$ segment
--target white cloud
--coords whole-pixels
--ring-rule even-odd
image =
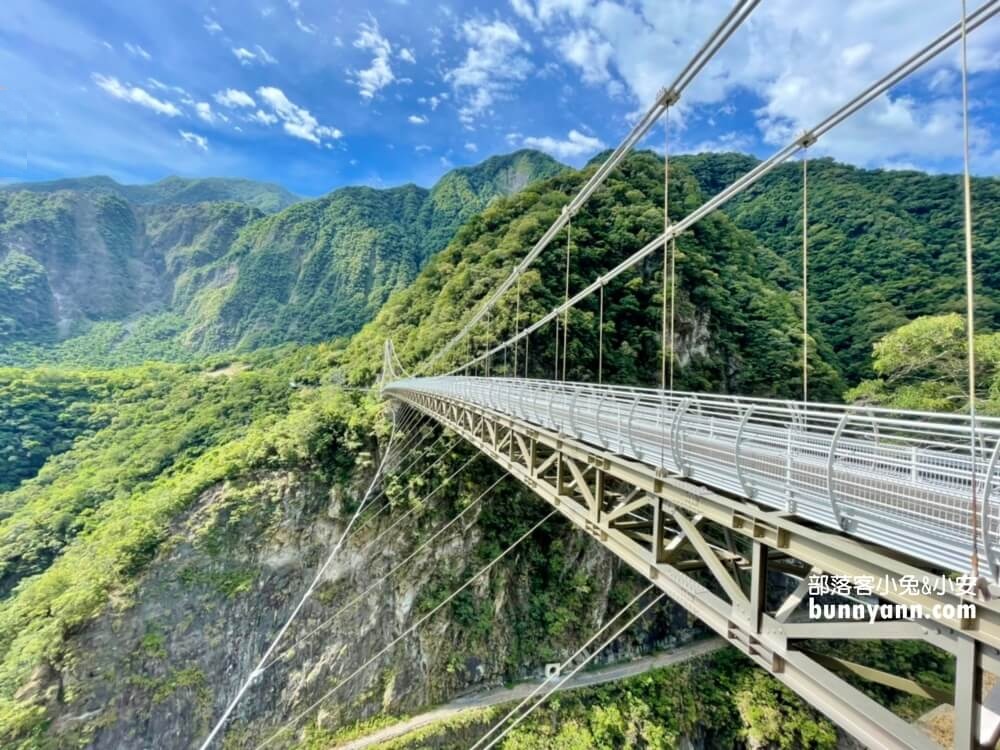
[[[908,0],[845,0],[839,3],[803,3],[799,0],[771,0],[760,4],[683,95],[675,113],[677,126],[682,129],[700,106],[714,110],[738,90],[762,101],[757,110],[743,113],[754,117],[759,138],[776,145],[811,127],[956,22],[957,10],[946,3],[924,3],[916,13]],[[649,0],[509,0],[515,13],[534,25],[566,62],[581,72],[582,80],[611,87],[624,85],[629,95],[643,110],[686,63],[727,12],[729,1]],[[927,65],[905,90],[889,91],[819,141],[813,150],[868,167],[954,157],[961,147],[961,121],[947,113],[956,95],[957,54],[952,50]],[[969,58],[973,71],[1000,70],[1000,24],[986,24],[970,36]],[[996,148],[983,133],[989,126],[984,119],[979,126],[979,153],[984,155]],[[721,135],[708,133],[703,137],[719,139]]]
[[[510,0],[510,4],[515,14],[527,21],[533,26],[537,28],[539,24],[538,18],[530,0]]]
[[[369,67],[352,73],[353,83],[357,86],[362,97],[367,100],[372,100],[379,90],[392,83],[395,79],[390,62],[392,47],[388,40],[381,34],[376,20],[372,17],[369,22],[363,22],[359,27],[359,33],[353,44],[355,48],[371,52],[373,56]]]
[[[208,152],[208,141],[206,137],[191,132],[180,130],[178,132],[184,141],[193,145],[204,152]]]
[[[239,48],[232,48],[232,52],[237,59],[242,63],[240,64],[248,65],[256,59],[256,53],[241,47]]]
[[[429,97],[419,97],[417,101],[422,104],[426,104],[430,107],[432,111],[435,111],[442,102],[448,99],[448,94],[444,92],[438,95],[433,95]]]
[[[206,15],[203,19],[203,25],[206,31],[210,34],[215,34],[223,31],[223,27],[214,19],[211,17]]]
[[[472,142],[466,142],[464,145],[465,150],[474,153],[478,152],[478,148],[476,144]]]
[[[266,49],[259,45],[255,45],[255,49],[257,50],[257,55],[263,64],[277,64],[278,61],[272,56],[268,53]]]
[[[574,158],[595,153],[606,146],[599,138],[586,135],[572,128],[565,140],[559,140],[549,136],[539,137],[524,137],[521,141],[523,146],[540,150],[560,158]]]
[[[467,126],[489,111],[495,101],[507,97],[515,83],[525,79],[532,69],[531,63],[522,53],[530,50],[530,45],[522,39],[514,27],[500,20],[491,21],[473,20],[464,22],[461,28],[461,36],[469,45],[462,63],[446,73],[445,77],[452,85],[455,91],[463,100],[459,113],[460,118]]]
[[[126,43],[123,45],[130,55],[141,58],[147,61],[152,59],[151,55],[144,48],[137,44]]]
[[[324,139],[339,139],[343,134],[339,129],[330,126],[320,125],[317,119],[307,110],[292,103],[280,89],[273,87],[260,87],[256,92],[262,101],[271,108],[273,115],[282,121],[283,130],[290,135],[320,145]]]
[[[217,103],[228,108],[255,107],[256,103],[252,97],[247,93],[241,90],[229,88],[223,91],[216,92],[213,97]]]
[[[429,152],[432,148],[428,145],[424,144],[420,144],[415,147],[415,151],[419,153],[420,152]]]
[[[278,116],[268,113],[267,113],[262,110],[258,109],[249,119],[265,125],[272,125],[278,123]]]
[[[153,77],[148,77],[146,80],[152,88],[162,91],[170,91],[182,95],[181,101],[185,103],[193,103],[193,100],[190,100],[190,96],[184,88],[179,86],[166,84]]]
[[[272,65],[277,63],[276,59],[268,53],[266,49],[259,45],[254,45],[255,52],[242,47],[232,48],[232,52],[242,65],[247,66],[256,63],[263,65]]]
[[[410,49],[406,48],[401,48],[398,54],[399,58],[406,62],[413,64],[416,63],[416,59],[413,53]]]
[[[410,115],[408,118],[408,123],[416,125],[422,125],[427,124],[428,120],[427,116],[419,115]]]
[[[213,111],[211,105],[207,102],[198,102],[195,106],[196,113],[199,118],[208,123],[213,124],[217,121],[217,117]]]
[[[317,28],[315,25],[307,23],[300,17],[296,16],[295,21],[298,28],[302,31],[309,34],[314,34],[317,32]]]
[[[139,87],[121,83],[117,78],[94,73],[91,78],[100,88],[115,98],[133,103],[167,116],[172,117],[181,116],[181,110],[173,103],[156,98],[143,89]]]
[[[608,68],[609,62],[614,52],[612,46],[591,29],[573,31],[564,37],[559,43],[558,48],[563,57],[581,70],[584,82],[589,83],[607,83],[611,78]]]
[[[705,140],[683,150],[693,153],[699,153],[714,152],[718,153],[731,152],[748,152],[753,144],[753,140],[749,134],[735,131],[730,131],[721,135],[714,139]]]

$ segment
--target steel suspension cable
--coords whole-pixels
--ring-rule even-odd
[[[632,149],[646,134],[664,112],[676,103],[685,89],[750,15],[761,0],[737,0],[734,6],[668,87],[664,88],[643,116],[613,152],[598,168],[566,206],[564,210],[509,275],[482,304],[456,335],[414,369],[416,375],[433,365],[470,333],[488,310],[492,308],[559,233],[572,215],[576,213]]]
[[[803,402],[808,403],[808,354],[809,348],[808,325],[808,157],[806,149],[803,149],[802,168],[802,211],[803,215],[802,224],[802,312],[803,334],[802,368]]]
[[[598,384],[603,384],[603,356],[604,312],[604,291],[605,287],[602,285],[599,291],[599,314],[598,337],[599,341],[598,354]]]
[[[250,687],[260,675],[262,666],[267,662],[285,634],[315,590],[349,534],[360,513],[365,507],[373,489],[379,481],[386,460],[391,453],[396,433],[394,424],[385,453],[364,495],[361,503],[355,511],[336,544],[289,616],[256,664],[254,668],[242,684],[206,738],[200,746],[200,750],[207,750],[217,735],[222,731],[230,716]]]
[[[555,334],[554,359],[553,364],[553,380],[559,380],[559,363],[560,341],[560,330],[559,325],[560,323],[558,315],[555,318],[555,326],[554,330]]]
[[[256,746],[255,750],[259,750],[269,745],[280,736],[294,727],[344,685],[366,669],[398,643],[413,633],[423,624],[507,556],[525,540],[559,511],[552,510],[519,537],[505,549],[453,591],[448,596],[355,670],[337,683],[308,707],[296,715],[262,742]]]
[[[811,144],[834,127],[959,40],[960,26],[956,25],[861,93],[821,122],[804,136],[792,141],[679,221],[672,223],[668,236],[675,237],[681,234],[716,209],[757,182],[801,150],[804,142]],[[664,238],[661,234],[620,264],[571,297],[567,302],[552,309],[548,313],[520,332],[520,337],[527,336],[560,315],[565,307],[577,304],[605,284],[631,268],[662,247]],[[967,30],[972,31],[1000,12],[1000,0],[988,0],[984,5],[967,17]],[[451,375],[473,362],[445,373]],[[515,336],[500,346],[506,346],[516,341]]]
[[[530,334],[525,337],[525,378],[529,378],[529,360],[530,338]],[[520,332],[517,334],[520,335]]]
[[[672,240],[666,239],[670,228],[669,209],[669,112],[664,118],[664,229],[662,282],[661,337],[661,390],[665,390],[667,383],[667,286],[668,264],[668,245]],[[674,293],[675,289],[674,276],[674,259],[672,251],[670,257],[670,312],[669,347],[670,351],[669,376],[670,391],[673,392],[674,344]]]
[[[520,310],[521,288],[520,278],[518,278],[516,286],[515,326],[515,333],[520,333]],[[519,345],[515,343],[514,350],[514,376],[518,378],[519,372],[518,363]]]
[[[479,454],[474,454],[456,470],[433,488],[433,490],[420,501],[404,513],[388,527],[377,535],[373,540],[365,545],[362,549],[366,550],[371,547],[374,546],[409,517],[422,508],[420,504],[425,502],[450,483],[449,482],[469,465],[473,461],[479,457]]]
[[[413,459],[405,468],[389,479],[393,479],[398,475],[403,475],[408,471],[437,445],[446,435],[443,431],[438,439],[424,451]],[[412,479],[420,479],[438,463],[460,442],[461,438],[456,437],[452,442],[433,463],[428,466],[418,475]],[[370,500],[369,505],[387,494],[384,487]]]
[[[366,517],[361,523],[357,524],[348,537],[348,540],[352,539],[359,534],[373,522],[384,512],[390,508],[392,504],[389,499],[375,511]],[[384,532],[381,533],[368,543],[362,547],[362,551],[366,550],[382,538],[398,524],[398,522]],[[442,460],[460,440],[457,438],[445,451],[438,461]],[[370,506],[380,497],[384,496],[385,492],[383,488],[368,504]],[[433,467],[428,467],[419,475],[414,479],[419,479]],[[411,464],[415,463],[420,460],[421,456],[418,456]],[[413,509],[403,516],[409,516],[413,511]],[[419,501],[422,502],[428,499],[429,495]]]
[[[476,750],[492,735],[498,730],[548,684],[550,680],[555,679],[581,654],[595,641],[612,626],[612,624],[633,606],[655,586],[650,584],[625,605],[602,625],[597,630],[594,634],[571,655],[560,664],[555,675],[548,677],[533,690],[503,717],[498,721],[467,750]]]
[[[424,415],[417,411],[417,417],[410,420],[406,427],[398,431],[402,433],[409,431],[413,431],[394,449],[395,454],[386,466],[386,474],[397,470],[403,458],[409,450],[414,450],[420,446],[426,439],[426,435],[418,429],[430,419]]]
[[[979,578],[977,471],[977,433],[975,323],[975,287],[973,249],[969,132],[967,33],[966,0],[961,0],[961,74],[963,125],[963,221],[964,225],[967,350],[970,425],[971,499],[970,513],[972,542],[971,547],[971,572],[974,577]],[[988,486],[984,491],[989,492]]]
[[[495,746],[515,728],[529,716],[553,694],[595,658],[654,606],[666,597],[666,593],[660,593],[631,618],[625,624],[609,637],[567,674],[554,685],[489,743],[482,750],[489,750]]]
[[[369,585],[361,592],[351,599],[318,625],[292,643],[263,667],[263,672],[281,660],[341,616],[346,611],[360,602],[371,592],[401,569],[462,518],[482,501],[505,477],[501,476],[450,520],[442,526],[410,553],[407,557]]]
[[[571,217],[566,221],[567,235],[565,258],[565,269],[564,302],[569,300],[570,269]],[[566,367],[568,340],[568,321],[569,309],[568,306],[564,312],[563,321],[562,364],[562,375],[561,380],[566,381]]]

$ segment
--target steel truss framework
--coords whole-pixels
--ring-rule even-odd
[[[1000,675],[1000,607],[990,601],[978,601],[974,620],[848,622],[795,621],[794,613],[807,594],[807,575],[819,571],[831,576],[870,576],[896,583],[905,576],[934,576],[913,562],[879,547],[805,524],[789,514],[708,489],[645,464],[606,451],[508,415],[452,397],[390,386],[385,393],[430,415],[476,447],[755,662],[867,746],[874,748],[938,748],[926,735],[843,680],[837,672],[851,671],[865,678],[909,692],[950,702],[955,706],[955,748],[980,748],[979,734],[993,732],[982,705],[983,672]],[[943,696],[908,679],[809,651],[807,641],[857,640],[923,640],[954,655],[956,662],[955,694]],[[936,604],[959,605],[963,600],[946,590],[912,594],[903,586],[891,587],[882,599],[897,604],[922,606],[927,612]],[[773,606],[775,573],[800,578],[799,586],[777,606]]]

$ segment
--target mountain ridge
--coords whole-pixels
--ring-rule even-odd
[[[351,185],[270,213],[245,202],[193,200],[203,186],[243,187],[245,183],[168,180],[153,184],[159,198],[139,195],[140,202],[129,201],[127,190],[109,189],[109,178],[90,178],[41,184],[27,190],[9,186],[0,191],[0,286],[10,291],[0,302],[0,365],[63,361],[93,366],[136,363],[148,359],[184,359],[225,350],[295,342],[303,343],[350,335],[372,316],[392,291],[406,285],[432,253],[445,246],[459,227],[492,200],[565,168],[540,152],[522,150],[448,172],[431,188],[408,185],[385,189]]]
[[[304,199],[276,183],[240,178],[215,177],[199,178],[188,178],[172,175],[150,183],[123,184],[106,175],[63,178],[53,180],[11,183],[0,186],[0,191],[19,192],[51,193],[66,190],[80,192],[108,192],[120,195],[132,203],[143,205],[172,205],[224,201],[232,201],[242,203],[268,213],[279,211]]]

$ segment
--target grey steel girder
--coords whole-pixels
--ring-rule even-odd
[[[803,640],[874,638],[888,637],[921,639],[954,654],[958,660],[956,688],[956,747],[977,748],[982,671],[1000,674],[1000,608],[995,603],[976,600],[977,616],[973,621],[898,622],[898,633],[886,622],[867,629],[850,623],[785,622],[804,594],[797,590],[773,615],[764,610],[768,566],[794,570],[792,561],[799,561],[804,569],[840,576],[869,576],[894,580],[927,572],[896,553],[802,523],[789,514],[760,507],[754,502],[712,491],[649,466],[486,407],[451,397],[395,388],[387,394],[425,412],[472,444],[694,615],[865,745],[875,748],[937,748],[927,736],[862,693],[796,646]],[[884,594],[886,600],[902,604],[959,604],[961,598],[937,587],[930,595],[891,591]],[[725,530],[752,551],[748,559],[711,540],[715,530]],[[709,572],[718,592],[687,574],[691,564]],[[694,560],[679,561],[681,551],[695,554]]]

